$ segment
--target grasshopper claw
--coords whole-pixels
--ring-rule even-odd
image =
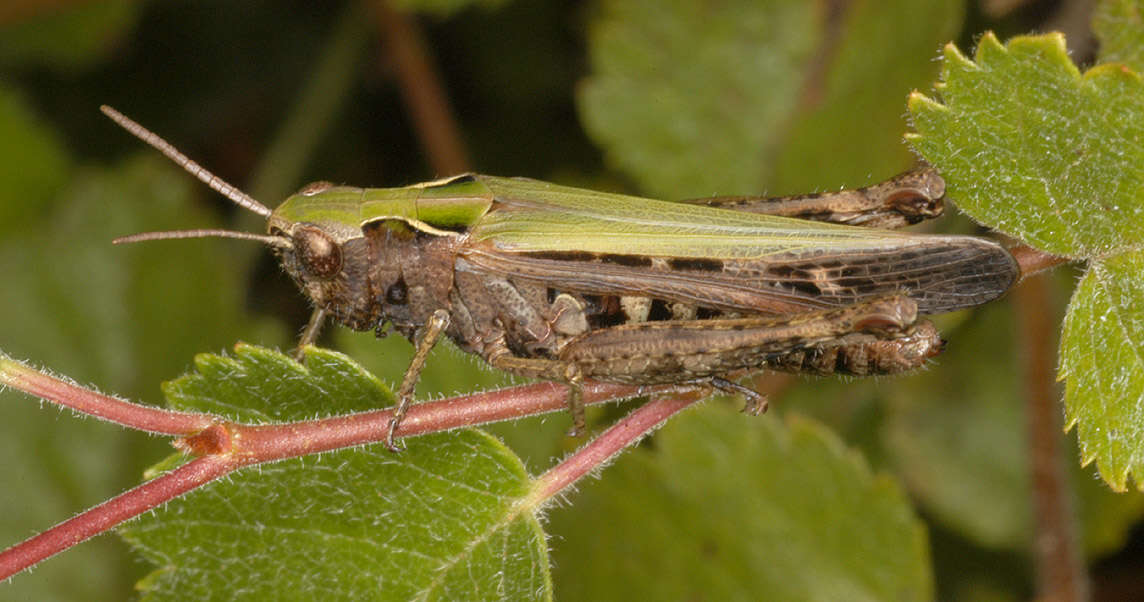
[[[736,394],[742,395],[745,399],[745,403],[742,412],[752,416],[757,416],[766,412],[769,405],[766,395],[758,392],[753,389],[743,386],[726,379],[718,377],[715,377],[710,380],[710,385],[716,389],[725,393]]]
[[[398,445],[395,441],[395,433],[400,421],[396,416],[390,420],[387,434],[385,444],[389,451],[395,453],[400,453],[408,449],[403,445]]]

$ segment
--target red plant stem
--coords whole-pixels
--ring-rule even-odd
[[[1059,265],[1072,261],[1068,258],[1049,254],[1023,244],[1020,244],[1008,249],[1010,253],[1017,262],[1021,272],[1022,279]]]
[[[83,413],[129,427],[154,433],[174,435],[187,435],[200,431],[216,421],[212,417],[202,414],[179,412],[132,403],[96,392],[45,374],[16,361],[0,356],[0,383]]]
[[[263,425],[246,425],[227,423],[208,414],[182,412],[140,405],[101,394],[38,371],[0,355],[0,383],[83,413],[133,428],[164,434],[188,436],[179,446],[184,450],[202,455],[224,451],[241,455],[246,463],[268,461],[374,442],[386,431],[392,409],[285,424]],[[567,387],[553,383],[539,383],[442,400],[425,402],[413,406],[397,432],[398,438],[500,421],[561,410],[566,407]],[[583,388],[584,404],[595,404],[643,394],[655,394],[679,389],[672,385],[645,387],[588,382]],[[223,427],[227,434],[222,435],[211,426]],[[217,442],[226,438],[226,445]]]
[[[86,511],[0,553],[0,581],[74,545],[243,466],[380,441],[385,438],[392,409],[281,425],[247,425],[228,423],[206,414],[191,414],[141,406],[106,396],[39,372],[0,355],[0,383],[83,412],[129,426],[173,434],[194,434],[176,442],[176,447],[202,457]],[[398,433],[400,437],[422,434],[565,409],[568,389],[562,385],[543,383],[414,405]],[[676,386],[639,387],[590,383],[582,390],[585,404],[600,403],[624,397],[678,390]],[[633,441],[644,422],[626,420]],[[688,403],[642,426],[648,430]],[[602,461],[628,443],[611,442],[619,447],[598,459]],[[658,401],[653,409],[674,407]],[[597,450],[601,447],[591,443],[586,449]],[[649,413],[636,411],[633,416],[645,416]]]
[[[415,128],[432,166],[438,175],[452,175],[472,170],[461,137],[438,74],[429,57],[429,53],[415,22],[409,15],[394,10],[386,0],[375,1],[377,21],[385,42],[388,56],[392,61],[405,104],[412,117]]]
[[[51,556],[112,528],[121,523],[215,479],[235,469],[233,458],[225,456],[208,456],[193,461],[124,493],[1,552],[0,557],[0,582],[21,571]]]
[[[226,453],[237,455],[241,464],[264,462],[375,442],[387,432],[391,409],[284,424],[250,425],[228,423],[207,414],[188,413],[144,406],[106,396],[40,372],[12,360],[0,356],[0,384],[4,384],[61,405],[129,427],[161,433],[188,436],[175,444],[185,451],[199,455]],[[401,437],[437,432],[561,410],[566,407],[567,387],[554,383],[541,383],[454,398],[420,403],[412,407],[396,434]],[[679,389],[675,386],[641,387],[588,382],[583,388],[583,403],[594,404],[642,394],[653,394]]]
[[[537,479],[536,486],[530,500],[533,504],[538,504],[556,495],[588,473],[602,466],[621,451],[644,437],[671,417],[704,397],[700,391],[654,400],[641,406],[569,457]]]
[[[1024,372],[1031,480],[1031,500],[1034,516],[1033,557],[1037,582],[1038,599],[1064,602],[1089,599],[1089,582],[1082,559],[1065,460],[1058,394],[1053,376],[1056,345],[1051,338],[1056,326],[1049,305],[1048,288],[1044,278],[1032,278],[1022,283],[1015,292],[1019,313],[1019,338]]]
[[[381,441],[385,436],[393,410],[386,410],[279,425],[228,425],[234,445],[233,452],[243,458],[244,463],[265,462]],[[395,436],[404,437],[478,425],[566,409],[567,390],[565,386],[551,383],[542,383],[461,397],[412,405]],[[587,404],[601,403],[644,393],[654,393],[678,389],[671,386],[648,388],[593,383],[583,387],[583,402]],[[198,449],[197,441],[193,438],[184,445],[193,449]],[[219,439],[214,433],[203,433],[212,441]]]
[[[384,439],[391,410],[284,425],[256,426],[217,423],[183,442],[179,447],[208,454],[86,511],[0,553],[0,581],[54,555],[243,466],[287,458]],[[401,429],[403,436],[439,430],[442,423],[474,424],[469,420],[490,421],[564,408],[566,388],[546,383],[507,390],[508,396],[498,392],[421,404],[412,408],[407,418],[413,423]],[[679,398],[657,400],[639,408],[537,481],[538,503],[554,495],[703,396],[699,391]],[[635,394],[639,388],[614,385],[591,385],[585,388],[584,403],[602,403],[620,394]],[[495,397],[504,407],[487,408],[489,399]],[[661,392],[673,387],[657,387]]]

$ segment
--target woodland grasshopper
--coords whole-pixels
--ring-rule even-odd
[[[725,380],[735,374],[765,368],[811,374],[886,374],[912,370],[941,351],[942,341],[932,324],[917,317],[976,306],[1002,295],[1016,280],[1020,270],[1010,254],[996,242],[968,236],[906,234],[882,229],[908,225],[941,214],[945,182],[931,169],[919,169],[866,189],[788,198],[721,197],[673,203],[565,187],[532,180],[468,174],[400,188],[361,189],[320,182],[306,186],[273,211],[195,164],[163,140],[112,109],[103,106],[104,113],[230,200],[269,219],[267,235],[215,230],[146,233],[120,238],[117,242],[213,236],[258,240],[270,246],[316,309],[301,342],[310,342],[327,315],[350,328],[384,333],[390,327],[414,342],[417,351],[404,376],[387,440],[390,447],[429,351],[443,334],[497,368],[521,375],[566,383],[576,432],[584,426],[579,387],[586,380],[633,384],[702,384],[746,394],[748,412],[765,410],[763,396]]]

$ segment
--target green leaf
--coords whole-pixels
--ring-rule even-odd
[[[912,159],[900,143],[902,100],[910,89],[930,80],[934,67],[928,56],[930,49],[956,32],[963,7],[957,2],[942,0],[851,3],[829,16],[818,4],[789,0],[760,3],[744,0],[720,3],[682,2],[644,2],[607,1],[592,24],[589,40],[593,72],[580,91],[579,104],[586,129],[607,151],[612,163],[636,179],[643,191],[666,198],[761,192],[777,185],[780,192],[805,190],[809,187],[867,183],[872,170],[888,175],[907,166]],[[840,162],[823,158],[828,151],[846,157]],[[896,43],[884,44],[889,35]]]
[[[252,423],[300,420],[378,409],[392,405],[395,399],[391,390],[346,356],[333,351],[311,347],[306,350],[304,367],[281,353],[260,347],[237,344],[234,358],[210,354],[199,354],[195,359],[195,372],[164,384],[164,392],[173,409],[217,414],[231,420]]]
[[[1139,73],[1144,67],[1144,5],[1138,0],[1102,0],[1097,6],[1093,19],[1093,29],[1100,41],[1100,62],[1123,62]]]
[[[146,600],[191,599],[362,600],[547,599],[551,596],[545,536],[532,509],[523,503],[533,485],[516,456],[493,438],[475,429],[407,440],[408,450],[396,455],[377,445],[281,462],[245,470],[172,502],[119,531],[159,569],[142,583]],[[168,386],[173,406],[190,409],[226,409],[226,413],[284,419],[373,407],[393,399],[389,392],[359,366],[339,353],[310,348],[304,369],[282,354],[261,348],[240,345],[234,358],[198,356],[195,372]],[[232,410],[249,403],[254,405],[242,411]]]
[[[1078,427],[1083,463],[1095,461],[1103,477],[1117,490],[1123,490],[1130,474],[1140,487],[1144,482],[1144,424],[1139,419],[1140,408],[1144,406],[1144,304],[1140,303],[1144,296],[1144,251],[1120,254],[1092,265],[1078,287],[1064,325],[1061,344],[1062,354],[1060,373],[1067,382],[1066,392],[1068,425]]]
[[[948,195],[973,218],[1055,255],[1091,258],[1144,241],[1144,148],[1137,143],[1144,135],[1144,84],[1138,75],[1118,65],[1099,65],[1082,75],[1069,59],[1061,34],[1015,38],[1003,47],[991,33],[982,37],[972,62],[951,45],[945,48],[940,100],[914,94],[909,105],[917,132],[910,140],[928,161],[939,167],[946,178]]]
[[[939,101],[916,94],[909,103],[918,133],[910,137],[918,150],[946,176],[949,196],[975,218],[1050,253],[1089,260],[1089,270],[1073,298],[1062,337],[1059,377],[1067,380],[1066,407],[1070,427],[1077,426],[1084,462],[1095,461],[1105,481],[1122,491],[1130,474],[1140,482],[1144,474],[1144,433],[1137,427],[1139,408],[1144,405],[1144,354],[1143,285],[1138,250],[1144,236],[1144,148],[1137,143],[1144,137],[1144,83],[1136,73],[1120,65],[1098,65],[1082,75],[1067,57],[1062,35],[1015,38],[1003,47],[993,35],[983,36],[972,62],[951,46],[946,47]]]
[[[621,457],[599,482],[584,484],[571,509],[553,513],[550,529],[561,544],[555,547],[553,564],[561,595],[571,600],[687,600],[926,600],[933,596],[926,533],[899,487],[889,476],[872,474],[864,461],[819,424],[800,417],[752,420],[726,408],[710,405],[684,415],[664,427],[649,446]]]

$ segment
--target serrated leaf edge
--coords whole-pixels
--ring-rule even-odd
[[[1131,477],[1138,483],[1137,488],[1144,491],[1144,476],[1134,469],[1130,460],[1119,471],[1113,471],[1096,450],[1092,449],[1088,442],[1087,431],[1083,426],[1069,398],[1070,387],[1066,387],[1065,409],[1066,421],[1063,429],[1066,433],[1075,428],[1077,432],[1078,447],[1081,455],[1080,465],[1084,467],[1096,462],[1097,471],[1110,488],[1118,492],[1128,491],[1127,481]],[[1098,260],[1091,263],[1088,271],[1081,279],[1081,285],[1077,287],[1069,306],[1069,311],[1064,320],[1064,331],[1061,338],[1060,361],[1057,377],[1057,381],[1066,381],[1072,378],[1074,369],[1069,364],[1069,355],[1063,345],[1074,336],[1069,334],[1078,326],[1074,325],[1073,309],[1086,288],[1083,284],[1091,277],[1092,295],[1098,296],[1086,303],[1098,303],[1109,306],[1116,317],[1119,329],[1124,333],[1123,321],[1112,300],[1112,296],[1102,264]],[[1144,372],[1144,358],[1136,354],[1136,372]]]

